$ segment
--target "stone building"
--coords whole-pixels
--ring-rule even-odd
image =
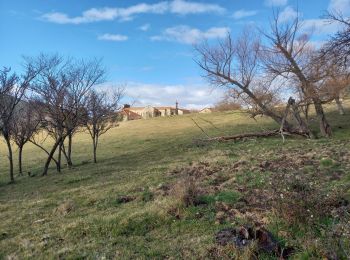
[[[198,112],[201,113],[212,113],[213,111],[213,109],[211,108],[203,108],[203,109]]]
[[[178,108],[178,104],[176,101],[176,106],[174,107],[168,106],[156,107],[152,106],[138,107],[130,107],[129,105],[125,105],[122,113],[123,115],[124,120],[132,120],[144,118],[145,119],[154,117],[167,116],[190,114],[190,111],[186,109]]]

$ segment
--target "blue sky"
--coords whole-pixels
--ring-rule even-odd
[[[182,107],[199,108],[212,105],[222,96],[222,91],[210,87],[201,76],[201,72],[193,60],[193,44],[201,41],[206,38],[214,41],[225,36],[228,30],[235,36],[246,26],[251,23],[267,29],[273,8],[278,8],[285,20],[293,18],[298,10],[305,21],[305,27],[314,29],[313,39],[316,43],[325,40],[327,36],[336,30],[334,26],[325,24],[321,16],[329,9],[350,11],[350,0],[306,0],[302,1],[284,0],[205,0],[171,0],[167,1],[105,0],[94,1],[90,0],[0,0],[0,66],[9,66],[18,71],[21,69],[22,55],[36,55],[41,52],[54,53],[81,58],[102,57],[108,72],[108,85],[127,84],[127,97],[140,105],[144,104],[159,105],[174,105],[176,98]]]

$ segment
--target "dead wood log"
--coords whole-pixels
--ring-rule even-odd
[[[227,141],[231,141],[240,140],[246,138],[252,138],[269,137],[276,136],[280,135],[280,128],[276,130],[266,131],[262,132],[250,133],[239,134],[230,136],[222,136],[204,139],[195,139],[198,141],[210,142],[215,141],[220,141],[222,142]],[[283,134],[291,136],[291,135],[300,136],[307,138],[309,137],[307,133],[299,132],[301,131],[292,130],[286,131],[288,130],[283,129]]]
[[[287,104],[281,124],[279,131],[280,135],[281,134],[283,140],[283,144],[285,142],[284,131],[284,127],[285,121],[288,115],[290,108],[291,104],[292,106],[291,100],[292,98],[290,97]]]
[[[290,104],[292,108],[293,116],[299,127],[299,131],[304,133],[308,135],[310,139],[311,138],[314,138],[313,134],[309,127],[309,125],[304,121],[300,115],[299,106],[296,104],[295,99],[289,97],[288,104]]]

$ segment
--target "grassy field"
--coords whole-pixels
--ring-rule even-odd
[[[176,259],[237,258],[246,259],[254,256],[260,259],[269,259],[275,256],[254,251],[254,245],[241,249],[217,245],[214,234],[226,227],[244,225],[258,225],[266,227],[282,245],[294,248],[293,258],[300,259],[335,257],[346,259],[350,253],[349,235],[350,167],[350,106],[346,106],[348,114],[340,117],[331,105],[327,112],[334,131],[334,138],[309,140],[288,137],[284,145],[280,137],[261,139],[248,139],[237,142],[207,143],[193,140],[205,137],[192,121],[192,116],[211,137],[277,128],[272,121],[259,117],[256,122],[241,112],[232,112],[192,115],[125,122],[102,137],[98,152],[98,164],[92,164],[92,144],[87,133],[78,133],[74,139],[73,156],[74,169],[64,168],[62,174],[57,174],[53,167],[46,178],[40,176],[45,157],[44,153],[31,145],[26,146],[24,152],[24,168],[35,176],[16,177],[16,184],[8,185],[6,149],[0,145],[0,259],[126,259],[165,258]]]

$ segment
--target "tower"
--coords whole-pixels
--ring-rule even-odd
[[[176,99],[175,113],[175,115],[178,115],[178,102]]]

